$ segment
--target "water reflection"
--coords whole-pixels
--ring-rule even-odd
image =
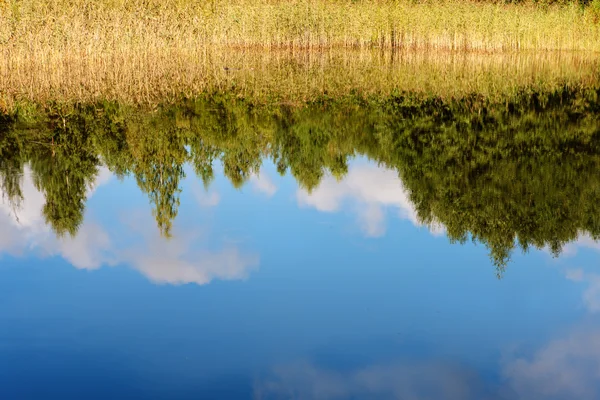
[[[367,97],[357,94],[299,104],[257,103],[220,93],[152,109],[131,108],[115,102],[24,110],[0,117],[0,359],[10,361],[0,364],[0,398],[245,398],[592,399],[600,397],[599,327],[600,275],[596,269],[600,234],[600,111],[598,85],[563,85],[543,91],[531,86],[496,100],[476,95],[446,98],[403,92],[386,97]],[[500,271],[512,261],[510,272],[499,282],[489,268],[490,262]],[[524,255],[514,247],[540,249]]]
[[[371,237],[379,237],[384,235],[386,230],[385,220],[387,209],[393,208],[400,218],[408,220],[416,226],[423,225],[419,218],[412,202],[397,173],[391,169],[366,163],[362,163],[349,168],[348,172],[342,179],[336,179],[331,176],[325,176],[317,188],[310,192],[299,188],[296,195],[299,206],[313,207],[321,212],[335,212],[339,211],[343,203],[348,202],[357,215],[358,222],[365,235]],[[437,235],[443,233],[443,225],[430,224],[429,228],[432,233]]]
[[[600,393],[600,384],[597,377],[600,372],[600,331],[597,326],[579,328],[562,337],[554,339],[535,352],[532,356],[516,358],[505,366],[504,372],[511,383],[521,398],[539,398],[560,399],[573,398],[590,399],[597,398]]]
[[[269,377],[255,387],[256,399],[280,399],[284,398],[331,399],[372,398],[377,399],[441,399],[445,400],[472,399],[500,399],[496,392],[491,396],[486,387],[482,383],[476,371],[470,370],[464,366],[442,361],[423,362],[419,360],[401,362],[393,362],[376,365],[371,365],[351,371],[338,371],[317,366],[306,361],[280,366],[274,369]]]
[[[503,354],[504,360],[498,360],[499,380],[495,382],[483,373],[466,365],[448,360],[402,360],[364,366],[360,368],[338,370],[317,365],[306,360],[274,367],[264,379],[256,384],[254,391],[256,399],[281,399],[285,398],[334,399],[366,398],[385,399],[488,399],[492,400],[511,399],[594,399],[600,395],[600,384],[597,379],[600,368],[600,331],[597,327],[578,328],[563,337],[554,339],[529,355]]]
[[[211,233],[197,228],[179,229],[174,240],[165,240],[154,227],[149,214],[131,209],[127,214],[115,204],[118,218],[110,226],[95,218],[86,218],[73,236],[56,236],[46,223],[44,212],[47,201],[44,193],[35,186],[30,167],[25,167],[21,185],[22,200],[17,207],[6,202],[1,203],[0,252],[13,255],[35,254],[41,257],[61,256],[77,269],[95,269],[105,266],[126,265],[135,269],[154,282],[175,284],[192,283],[203,285],[215,279],[228,280],[246,278],[258,265],[258,255],[241,250],[226,242],[220,250],[210,250],[202,246],[203,237]],[[92,198],[96,189],[111,180],[110,172],[105,168],[101,168],[97,178],[86,194],[88,200]],[[208,201],[215,201],[210,196]]]
[[[44,211],[47,202],[43,191],[36,187],[31,169],[26,165],[19,184],[22,197],[18,203],[4,201],[0,203],[2,226],[0,233],[0,252],[20,256],[32,252],[42,257],[60,256],[79,269],[95,269],[105,266],[126,265],[132,267],[154,282],[178,284],[185,283],[205,284],[214,279],[226,280],[247,278],[252,270],[258,268],[259,256],[250,252],[242,252],[233,245],[230,238],[219,252],[201,250],[202,244],[211,232],[197,227],[178,228],[174,235],[166,239],[154,228],[149,214],[141,210],[126,210],[115,203],[112,208],[117,217],[108,225],[88,214],[74,235],[57,235],[47,221]],[[418,228],[422,225],[397,173],[385,167],[376,165],[366,160],[358,160],[349,167],[348,174],[339,180],[327,174],[316,188],[311,191],[297,187],[295,195],[298,207],[311,207],[320,212],[337,213],[346,210],[356,215],[356,223],[365,237],[382,237],[385,233],[390,208],[394,218],[406,219]],[[190,194],[201,209],[219,208],[223,196],[213,187],[203,187],[193,178],[187,179]],[[251,192],[268,199],[279,190],[270,173],[264,170],[249,177],[248,186]],[[116,179],[103,165],[86,193],[86,199],[91,201],[96,190]],[[443,225],[430,225],[429,230],[434,236],[443,234]],[[2,190],[3,199],[9,198],[10,194]],[[108,190],[119,190],[117,185]]]
[[[0,290],[0,357],[11,362],[0,366],[0,394],[8,398],[38,397],[93,398],[89,388],[99,388],[96,397],[165,398],[347,399],[356,398],[391,399],[595,399],[599,394],[598,305],[597,243],[589,236],[581,235],[554,261],[546,250],[515,256],[515,267],[499,282],[485,265],[489,262],[482,246],[450,246],[437,226],[423,226],[406,185],[392,168],[358,157],[348,161],[347,173],[337,178],[328,170],[310,192],[289,175],[277,176],[277,164],[265,160],[239,190],[232,187],[219,160],[213,164],[213,179],[206,189],[194,174],[194,164],[181,164],[185,177],[180,180],[179,215],[172,224],[170,240],[161,235],[147,198],[132,175],[118,178],[104,166],[99,167],[93,185],[86,188],[86,212],[76,235],[57,236],[44,216],[45,192],[36,187],[33,168],[25,162],[20,182],[21,204],[3,203],[0,223],[2,260]],[[18,383],[26,379],[44,383],[35,388]],[[348,222],[355,230],[340,229]]]
[[[491,260],[501,272],[510,260],[513,248],[549,248],[555,255],[582,234],[594,240],[600,236],[599,210],[600,188],[595,174],[600,164],[600,140],[597,86],[562,86],[539,93],[530,88],[499,101],[474,95],[449,99],[403,93],[389,97],[325,99],[300,106],[255,104],[224,95],[211,95],[151,111],[134,109],[110,103],[64,108],[51,108],[35,115],[6,115],[1,125],[1,181],[5,199],[15,208],[24,198],[19,181],[26,164],[31,169],[33,185],[44,195],[43,218],[58,236],[75,235],[83,222],[86,197],[104,167],[119,177],[133,177],[152,206],[152,213],[161,234],[169,238],[180,204],[181,183],[186,176],[185,166],[190,164],[200,183],[193,190],[199,202],[205,206],[217,205],[221,198],[210,190],[217,162],[233,187],[240,188],[247,184],[268,198],[278,190],[261,167],[266,160],[275,164],[278,174],[293,176],[300,187],[298,203],[324,211],[335,211],[344,200],[354,198],[359,222],[367,236],[380,236],[385,232],[384,209],[392,207],[416,225],[426,225],[435,235],[444,232],[453,241],[462,243],[471,238],[489,248]],[[357,155],[376,162],[381,169],[348,166]]]

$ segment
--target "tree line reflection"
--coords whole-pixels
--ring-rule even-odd
[[[491,260],[501,271],[506,265],[514,248],[547,247],[557,256],[565,245],[584,233],[595,239],[600,238],[600,88],[581,86],[564,86],[547,93],[526,88],[499,102],[475,95],[458,98],[431,97],[403,92],[385,98],[351,95],[341,98],[323,97],[305,104],[258,104],[225,94],[210,94],[153,109],[141,109],[110,102],[64,106],[56,104],[41,108],[23,106],[13,113],[0,116],[0,184],[7,201],[17,209],[22,200],[21,179],[26,164],[31,169],[35,187],[45,194],[44,218],[57,235],[75,235],[83,220],[87,193],[103,164],[119,177],[133,176],[142,192],[148,196],[160,234],[168,237],[177,213],[185,164],[189,164],[207,189],[214,178],[214,164],[221,162],[225,176],[238,189],[270,159],[282,175],[289,173],[308,192],[314,190],[328,173],[341,180],[347,172],[350,159],[362,155],[398,173],[422,224],[442,224],[451,241],[462,242],[473,240],[487,245]]]

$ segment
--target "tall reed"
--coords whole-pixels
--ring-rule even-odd
[[[494,91],[514,87],[516,83],[543,77],[551,80],[588,76],[592,60],[600,47],[600,27],[589,10],[575,4],[542,6],[531,3],[507,4],[451,0],[148,0],[1,0],[0,5],[0,108],[6,109],[23,99],[39,102],[61,99],[69,101],[118,100],[134,103],[149,103],[221,89],[233,90],[244,96],[275,97],[285,101],[298,101],[317,94],[346,92],[351,89],[369,92],[389,92],[395,88],[433,90],[450,95],[467,90]],[[537,53],[516,56],[515,51]]]
[[[343,50],[313,51],[279,51],[211,52],[200,49],[192,54],[166,48],[160,52],[134,55],[93,53],[81,56],[14,59],[0,59],[0,110],[10,110],[23,101],[41,104],[57,101],[76,103],[110,100],[129,104],[150,105],[193,97],[203,93],[221,91],[258,102],[305,102],[323,96],[342,96],[354,91],[363,95],[388,95],[396,91],[419,92],[447,98],[475,93],[487,97],[503,97],[528,87],[550,90],[558,85],[598,82],[600,61],[595,56],[585,54],[523,53],[483,54],[472,53],[351,51]]]
[[[371,47],[433,48],[489,51],[525,49],[546,50],[600,50],[600,29],[593,14],[575,3],[563,5],[513,4],[451,0],[207,0],[100,0],[92,2],[87,0],[5,0],[0,12],[0,44],[14,52],[67,52],[74,55],[104,52],[154,51],[158,49],[171,48],[190,50],[209,45],[243,47],[280,48]]]

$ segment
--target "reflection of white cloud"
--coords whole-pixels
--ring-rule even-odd
[[[34,251],[40,256],[59,255],[77,268],[92,269],[107,265],[128,264],[155,282],[205,284],[214,279],[243,279],[258,263],[258,256],[243,254],[236,248],[230,247],[218,252],[199,249],[193,235],[187,232],[176,232],[175,237],[170,240],[161,239],[149,214],[146,219],[140,218],[118,230],[119,240],[113,240],[103,227],[86,219],[74,238],[69,237],[57,238],[46,225],[42,213],[42,209],[45,201],[43,193],[39,192],[33,185],[30,174],[26,172],[22,184],[24,199],[18,210],[13,210],[8,203],[0,203],[0,253],[20,255],[27,251]],[[110,179],[110,172],[101,168],[97,181],[87,194],[90,198],[96,188]]]
[[[3,221],[2,225],[6,224],[18,227],[26,233],[31,234],[43,231],[49,231],[45,225],[41,211],[45,201],[44,195],[36,189],[30,176],[29,170],[25,169],[22,181],[21,188],[24,198],[18,210],[13,209],[3,194],[0,204],[0,209],[2,212]],[[0,242],[0,250],[2,245]]]
[[[587,234],[581,234],[576,241],[566,244],[561,252],[561,256],[566,257],[573,256],[577,254],[578,250],[582,248],[586,248],[594,250],[600,250],[600,242],[594,240]]]
[[[600,274],[587,272],[580,268],[571,268],[564,271],[567,279],[587,285],[582,296],[584,304],[587,310],[593,313],[600,311]],[[569,243],[565,245],[561,254],[562,257],[568,257],[575,256],[580,249],[590,249],[594,251],[600,251],[600,242],[596,241],[587,234],[581,234],[576,241]]]
[[[235,248],[230,248],[218,253],[200,252],[190,254],[172,246],[167,245],[162,247],[165,251],[156,248],[150,254],[140,253],[132,255],[130,261],[133,267],[141,272],[151,280],[160,283],[180,284],[185,283],[195,283],[199,285],[207,284],[214,279],[225,280],[247,279],[248,273],[258,265],[258,257],[251,255],[243,255]]]
[[[218,205],[220,201],[220,197],[218,193],[214,192],[207,193],[205,192],[199,192],[197,193],[196,194],[196,199],[199,205],[203,207],[213,207]]]
[[[364,209],[359,211],[359,220],[363,231],[367,236],[374,237],[379,237],[385,235],[385,219],[384,210],[379,206],[375,204],[367,204]]]
[[[600,311],[600,275],[595,273],[586,273],[581,269],[568,269],[565,273],[567,279],[576,282],[582,282],[588,285],[583,294],[583,301],[588,311],[592,312],[596,312]]]
[[[519,399],[579,399],[583,400],[600,398],[600,331],[595,330],[590,332],[575,331],[570,334],[565,338],[554,340],[529,358],[519,358],[508,363],[504,369],[504,374],[513,390],[517,393]]]
[[[587,308],[591,312],[596,312],[600,311],[600,276],[596,275],[590,278],[590,283],[588,287],[585,291],[583,295],[583,301]]]
[[[74,266],[78,268],[91,269],[99,268],[104,264],[112,264],[113,262],[110,253],[112,243],[108,235],[100,226],[93,223],[84,223],[79,230],[75,238],[67,237],[58,240],[57,248],[63,258],[70,262]]]
[[[382,364],[375,364],[352,370],[333,370],[307,362],[298,362],[277,367],[262,379],[256,381],[254,391],[257,399],[288,398],[311,399],[425,399],[458,400],[481,399],[498,400],[502,399],[529,400],[553,399],[558,400],[574,399],[591,400],[600,398],[600,329],[594,328],[590,330],[574,330],[562,338],[555,339],[529,356],[511,356],[501,363],[497,364],[500,368],[497,383],[492,382],[483,375],[459,363],[452,363],[447,361],[423,360],[399,361]]]
[[[80,234],[75,238],[65,238],[57,239],[45,222],[42,212],[45,201],[44,194],[34,186],[29,169],[26,167],[21,183],[23,199],[18,209],[13,209],[8,202],[0,202],[0,252],[15,255],[19,255],[27,251],[34,251],[41,255],[50,255],[59,254],[79,268],[94,268],[99,266],[96,260],[98,254],[104,251],[108,245],[108,238],[101,228],[92,224],[84,223],[79,230]],[[100,168],[94,185],[88,188],[87,194],[90,198],[96,189],[110,180],[110,172],[105,168]]]
[[[397,399],[466,400],[483,398],[478,376],[459,365],[437,362],[422,362],[381,364],[368,366],[357,370],[340,372],[318,367],[307,362],[300,362],[275,368],[271,375],[263,381],[256,384],[255,390],[256,398],[342,399],[356,398]]]
[[[585,329],[581,327],[560,338],[553,340],[530,356],[512,357],[504,364],[503,375],[518,399],[583,399],[600,399],[600,332],[599,328]],[[573,282],[579,283],[585,287],[581,298],[588,312],[595,313],[600,311],[600,274],[587,271],[581,268],[569,268],[563,271],[566,278]],[[561,255],[567,257],[575,255],[581,249],[600,250],[600,243],[596,242],[589,235],[583,234],[577,240],[566,245]]]
[[[115,250],[116,256],[119,262],[128,264],[155,282],[177,284],[194,283],[200,285],[207,284],[214,279],[227,280],[247,279],[248,274],[258,266],[258,256],[251,254],[242,254],[237,248],[230,246],[216,252],[198,248],[198,236],[190,232],[180,231],[174,232],[174,237],[169,240],[160,237],[157,230],[153,228],[154,221],[144,220],[139,216],[129,224],[130,228],[128,233],[135,243],[125,249]]]
[[[417,226],[421,225],[417,217],[416,212],[400,179],[395,171],[386,168],[370,165],[359,165],[351,168],[346,176],[340,181],[330,176],[325,177],[318,187],[310,194],[300,188],[297,193],[297,199],[300,205],[311,206],[320,211],[327,212],[339,211],[346,200],[351,201],[355,207],[362,230],[367,236],[382,236],[385,232],[385,209],[391,207],[395,208],[401,218],[407,219]],[[430,229],[433,234],[443,234],[443,227],[433,225]]]
[[[582,281],[584,277],[584,273],[582,269],[568,269],[565,274],[567,279],[573,281],[577,282],[581,282]]]
[[[209,192],[201,187],[195,180],[192,184],[192,191],[197,202],[201,207],[213,207],[218,205],[220,201],[220,197],[218,193],[213,191]]]
[[[269,197],[273,196],[276,192],[277,188],[270,177],[264,171],[260,171],[259,174],[253,174],[250,179],[250,183],[253,189],[258,192],[262,193]]]

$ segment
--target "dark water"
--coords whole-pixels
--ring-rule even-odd
[[[213,96],[147,111],[107,103],[5,115],[0,122],[0,180],[3,197],[0,217],[0,399],[154,398],[367,399],[596,399],[600,393],[600,273],[597,269],[600,231],[600,121],[597,89],[566,87],[551,93],[524,92],[496,104],[476,96],[460,99],[419,98],[402,93],[387,99],[322,99],[306,106],[258,105],[226,97]]]

